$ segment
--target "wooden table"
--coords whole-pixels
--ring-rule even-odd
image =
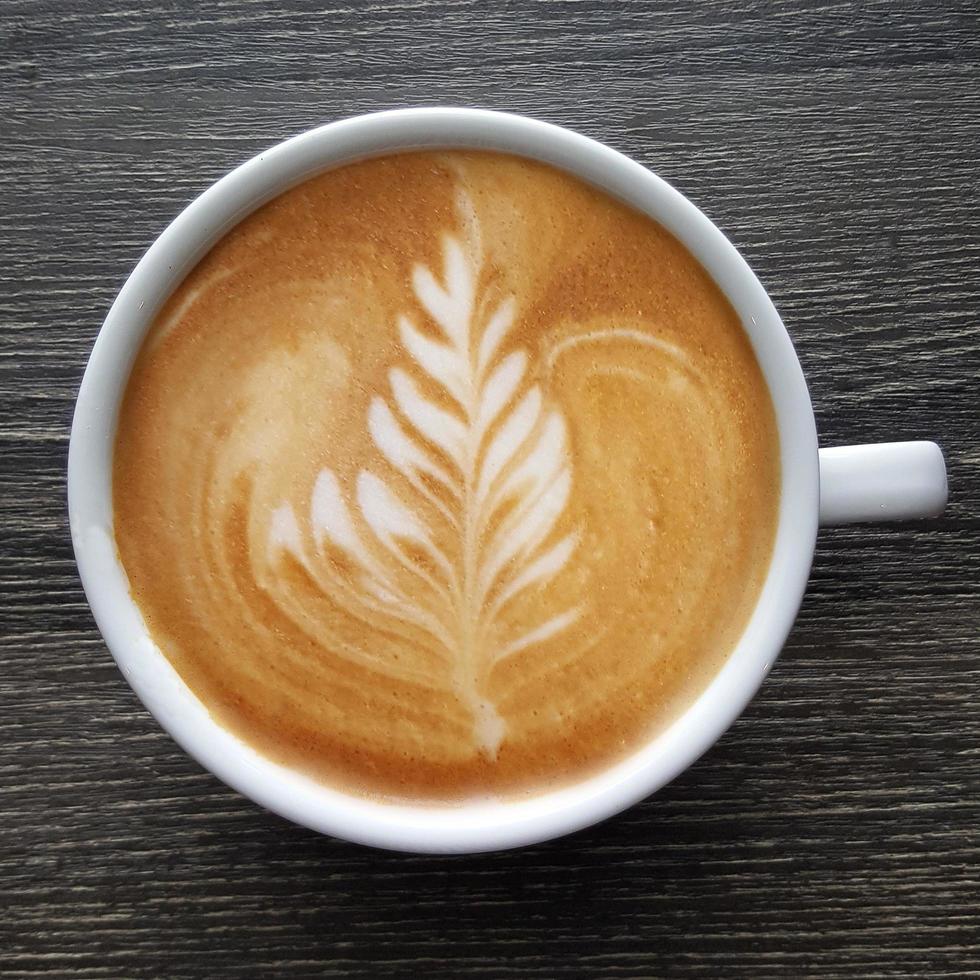
[[[0,4],[0,583],[0,972],[6,977],[446,976],[451,978],[980,976],[980,606],[980,163],[980,18],[973,2],[736,4],[731,2],[473,2],[469,0],[219,2],[2,0]],[[275,141],[323,121],[378,108],[424,103],[469,104],[528,112],[596,136],[655,169],[702,207],[732,238],[768,287],[799,349],[826,444],[909,438],[938,439],[948,452],[952,504],[940,521],[822,532],[808,596],[782,659],[748,712],[710,753],[668,788],[626,814],[572,838],[517,852],[455,859],[384,854],[315,835],[260,810],[199,769],[157,727],[116,670],[94,626],[76,576],[66,523],[65,464],[73,398],[101,319],[135,261],[173,214],[224,171]]]

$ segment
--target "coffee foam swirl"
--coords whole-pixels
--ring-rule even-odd
[[[627,750],[679,710],[716,670],[740,630],[765,571],[774,525],[778,465],[768,395],[736,318],[703,271],[662,229],[570,178],[536,164],[484,154],[409,155],[347,167],[291,191],[234,230],[191,275],[162,311],[131,379],[116,446],[116,541],[153,638],[220,720],[272,756],[358,791],[432,799],[539,788],[576,777]]]

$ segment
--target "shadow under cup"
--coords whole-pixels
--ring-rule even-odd
[[[596,142],[535,120],[478,110],[424,109],[375,114],[325,126],[278,145],[233,171],[191,204],[150,248],[118,296],[99,335],[78,398],[69,455],[69,499],[72,534],[81,577],[100,630],[126,678],[154,716],[188,753],[234,788],[285,817],[322,832],[376,846],[421,852],[472,852],[516,846],[555,837],[599,821],[655,791],[689,765],[715,741],[744,708],[776,658],[795,617],[811,564],[819,506],[817,441],[812,411],[801,369],[785,329],[761,285],[726,238],[688,201],[649,171]],[[779,519],[769,572],[748,625],[727,661],[705,690],[671,726],[630,756],[576,785],[515,802],[480,801],[442,807],[377,802],[347,794],[270,761],[217,724],[150,639],[117,554],[113,531],[112,456],[118,414],[129,374],[147,330],[164,301],[215,242],[255,208],[315,174],[355,160],[426,148],[488,149],[537,159],[574,174],[655,219],[681,241],[719,286],[741,319],[769,388],[777,423],[781,468]]]

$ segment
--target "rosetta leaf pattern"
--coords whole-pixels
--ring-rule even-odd
[[[566,566],[578,543],[575,531],[556,538],[555,530],[568,505],[572,483],[567,427],[561,412],[547,405],[538,385],[528,380],[528,352],[506,346],[517,313],[511,296],[491,305],[480,293],[481,260],[478,227],[471,211],[465,236],[445,235],[441,276],[420,264],[410,280],[418,311],[399,316],[396,328],[405,359],[388,370],[388,393],[371,398],[365,424],[384,467],[364,467],[347,489],[329,467],[321,471],[312,492],[308,521],[314,550],[307,549],[293,507],[286,502],[273,515],[269,541],[317,571],[317,578],[340,605],[368,623],[382,619],[422,634],[444,664],[459,696],[471,712],[475,744],[486,756],[495,757],[506,727],[483,688],[490,671],[503,660],[558,635],[577,619],[578,607],[562,608],[508,636],[501,626],[501,615],[518,596],[553,579]],[[328,551],[339,551],[356,574],[344,576],[321,560]]]

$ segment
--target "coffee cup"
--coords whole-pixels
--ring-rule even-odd
[[[413,109],[374,114],[327,125],[290,139],[245,163],[202,194],[158,237],[124,285],[99,334],[79,393],[69,452],[68,485],[71,530],[81,579],[97,623],[124,676],[156,719],[191,756],[235,789],[269,809],[310,828],[361,843],[397,850],[448,853],[494,850],[542,841],[594,824],[658,790],[706,751],[744,709],[774,662],[790,630],[806,586],[818,525],[933,516],[944,508],[947,490],[943,456],[935,443],[919,442],[818,449],[814,416],[802,370],[786,330],[761,284],[728,240],[694,205],[650,171],[599,143],[552,125],[513,115],[469,109]],[[733,650],[705,689],[672,723],[626,757],[573,784],[522,799],[468,799],[445,807],[381,800],[346,792],[269,759],[219,724],[158,648],[130,591],[115,538],[112,483],[115,438],[128,378],[146,335],[162,305],[214,244],[257,208],[314,175],[357,161],[410,150],[490,150],[540,161],[571,174],[654,219],[684,245],[727,297],[747,334],[773,404],[781,465],[778,513],[771,561],[753,610]]]

